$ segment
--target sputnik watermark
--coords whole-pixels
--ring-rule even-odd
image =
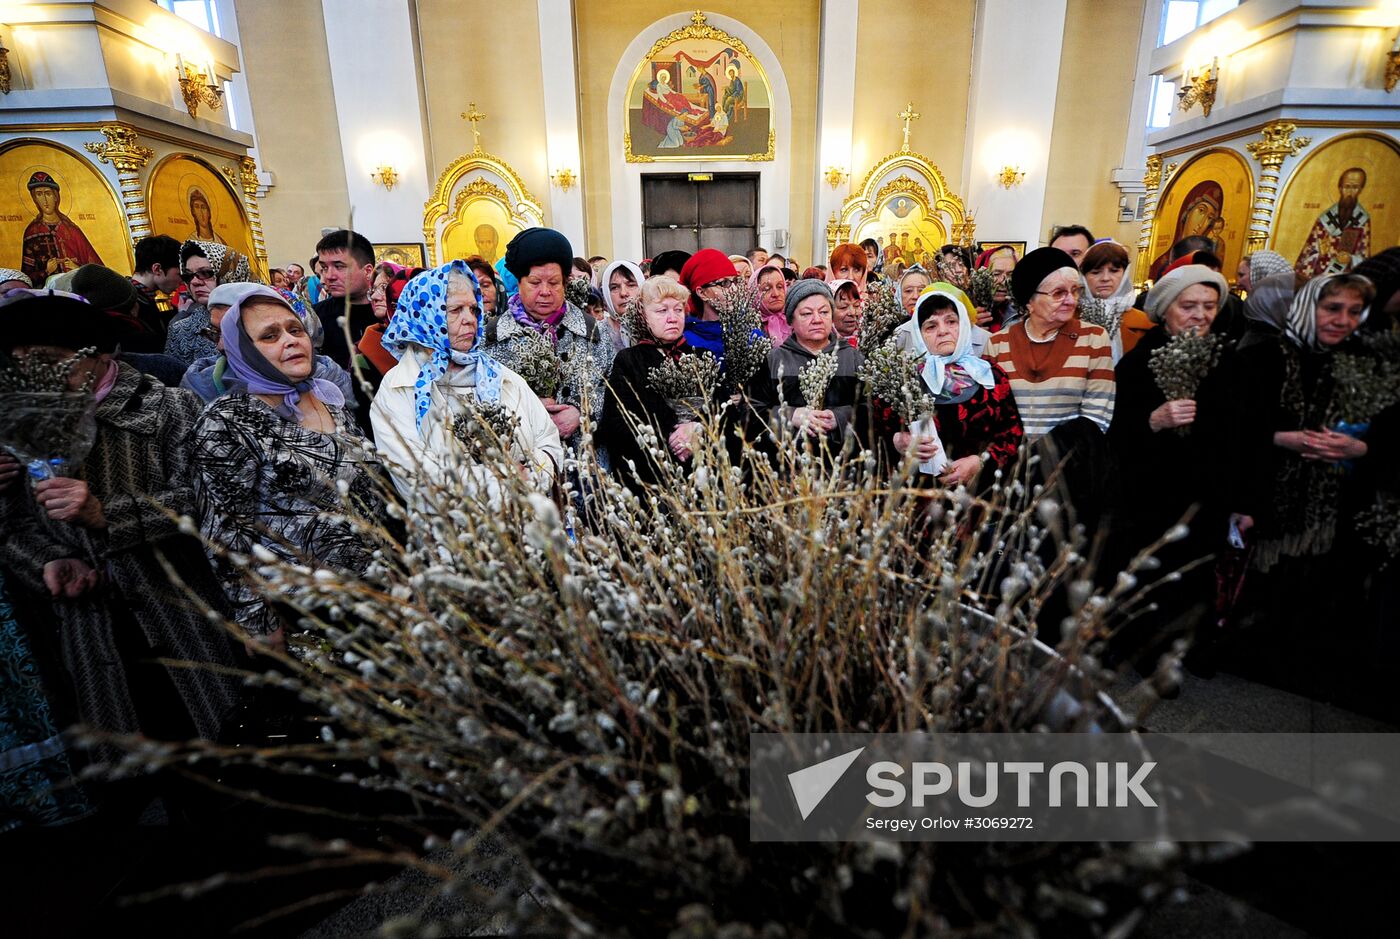
[[[751,739],[751,837],[755,840],[1010,840],[1043,841],[1118,840],[1400,840],[1400,735],[1311,735],[1213,734],[1146,737],[1130,734],[1055,734],[753,735]]]

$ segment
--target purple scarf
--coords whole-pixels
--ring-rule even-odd
[[[518,293],[511,296],[508,305],[508,309],[514,320],[523,326],[545,335],[549,338],[551,344],[557,346],[558,342],[558,327],[567,312],[568,306],[567,302],[543,321],[538,321],[525,311]]]
[[[341,407],[345,404],[344,395],[334,382],[323,377],[319,365],[309,378],[293,383],[266,359],[242,326],[242,307],[253,301],[274,302],[296,315],[290,304],[274,289],[261,286],[231,306],[225,313],[220,326],[227,365],[224,377],[229,390],[254,394],[281,394],[283,403],[274,410],[282,417],[299,423],[304,418],[298,404],[302,394],[309,391],[327,405]],[[312,347],[307,353],[315,364],[315,351]]]

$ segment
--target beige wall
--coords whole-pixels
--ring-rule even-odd
[[[1121,192],[1110,180],[1111,171],[1121,164],[1132,102],[1136,57],[1145,3],[1141,0],[1068,0],[1045,202],[1042,242],[1048,240],[1050,228],[1057,224],[1085,224],[1098,237],[1111,237],[1128,246],[1136,243],[1141,223],[1116,221]]]
[[[582,144],[589,251],[612,256],[612,201],[607,124],[608,95],[612,78],[628,45],[653,22],[673,14],[694,12],[696,4],[642,0],[576,0]],[[792,106],[791,182],[789,197],[790,252],[805,264],[810,262],[814,245],[809,228],[813,195],[820,13],[820,0],[771,0],[761,3],[714,0],[704,6],[705,12],[731,17],[758,34],[774,52],[785,75]]]
[[[240,0],[236,7],[245,70],[258,137],[261,168],[275,175],[275,184],[259,203],[270,265],[278,268],[293,260],[303,263],[310,257],[323,227],[344,225],[350,210],[320,0]]]
[[[903,126],[897,116],[911,100],[921,117],[911,125],[911,149],[928,157],[942,171],[952,191],[961,196],[963,155],[966,136],[966,106],[970,84],[975,0],[931,0],[913,5],[904,0],[861,0],[858,24],[855,111],[853,126],[852,187],[858,186],[875,162],[900,148]]]
[[[488,118],[480,124],[483,148],[512,165],[536,200],[548,210],[548,176],[537,4],[526,0],[498,0],[484,13],[482,4],[448,0],[417,0],[426,90],[426,109],[430,126],[429,183],[433,188],[446,165],[473,149],[471,125],[460,117],[472,101]]]

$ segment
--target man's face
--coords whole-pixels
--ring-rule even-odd
[[[172,294],[182,282],[178,266],[167,268],[159,264],[152,264],[151,270],[155,287],[164,294]],[[207,265],[207,259],[194,258],[193,260],[204,260]]]
[[[332,298],[341,299],[349,295],[353,304],[366,302],[369,288],[373,275],[373,264],[358,265],[349,252],[343,249],[320,252],[318,258],[322,272],[323,284]]]
[[[286,278],[288,289],[293,289],[301,280],[304,275],[304,269],[299,264],[290,264],[286,269]]]
[[[1083,256],[1090,246],[1089,239],[1080,234],[1073,234],[1059,237],[1052,241],[1051,246],[1059,249],[1070,255],[1077,267],[1080,264]]]
[[[877,248],[872,246],[867,245],[863,248],[867,258],[867,268],[874,270],[878,260]]]
[[[38,210],[46,217],[50,217],[57,213],[60,202],[60,197],[57,189],[45,185],[31,190],[31,196]]]
[[[1347,172],[1342,177],[1339,186],[1339,202],[1344,205],[1353,205],[1357,202],[1365,184],[1365,175],[1358,172]]]

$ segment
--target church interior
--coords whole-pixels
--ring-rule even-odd
[[[1078,342],[1091,331],[1111,336],[1102,342],[1110,413],[1116,367],[1119,414],[1126,414],[1131,375],[1150,387],[1139,430],[1154,439],[1132,444],[1137,476],[1092,462],[1085,475],[1113,475],[1112,499],[1152,501],[1154,492],[1203,492],[1199,516],[1219,522],[1218,555],[1181,581],[1198,587],[1220,625],[1252,603],[1286,617],[1295,595],[1307,594],[1295,623],[1262,617],[1268,644],[1293,645],[1285,680],[1245,663],[1194,664],[1184,644],[1169,665],[1132,660],[1095,690],[1122,729],[1151,741],[1154,735],[1251,734],[1327,765],[1327,736],[1368,735],[1389,740],[1400,721],[1392,684],[1400,647],[1400,604],[1393,583],[1400,525],[1400,0],[715,0],[697,8],[668,0],[0,0],[0,292],[46,290],[99,306],[84,286],[98,269],[113,277],[124,306],[148,293],[172,342],[191,301],[217,306],[193,261],[208,258],[216,292],[235,283],[271,285],[302,315],[317,310],[328,343],[313,349],[344,364],[344,391],[326,390],[367,431],[387,407],[363,394],[357,370],[376,350],[396,372],[409,357],[393,324],[438,274],[443,290],[470,262],[477,306],[495,297],[472,352],[444,345],[417,383],[469,373],[479,389],[501,382],[480,344],[532,328],[558,346],[568,320],[531,324],[520,300],[530,263],[519,261],[531,244],[556,253],[566,282],[581,270],[587,343],[612,332],[608,363],[625,361],[629,319],[608,294],[617,271],[649,303],[644,285],[666,273],[663,257],[683,286],[685,336],[675,348],[650,338],[640,344],[667,350],[705,348],[690,320],[711,320],[708,293],[714,283],[749,284],[762,312],[761,274],[778,269],[790,308],[761,313],[779,321],[778,333],[764,325],[775,358],[799,335],[792,308],[814,290],[838,317],[843,285],[884,283],[910,335],[918,337],[925,298],[945,287],[963,318],[956,350],[945,355],[915,339],[927,374],[967,370],[954,405],[1006,378],[1019,400],[1026,452],[1037,437],[1034,394],[1021,395],[1028,367],[1019,357],[1060,341],[1053,329],[1043,339],[1031,334],[1037,304],[1056,296],[1093,299],[1113,314],[1103,323],[1079,307]],[[869,839],[793,838],[794,845],[748,843],[740,801],[713,811],[703,795],[681,794],[684,776],[721,747],[699,733],[711,717],[698,711],[672,711],[699,722],[666,759],[655,790],[656,841],[589,840],[625,815],[632,796],[623,778],[598,769],[606,747],[585,747],[527,779],[479,772],[500,791],[472,803],[467,822],[441,828],[400,821],[445,796],[447,782],[419,785],[414,761],[378,754],[363,741],[378,740],[387,752],[407,745],[397,729],[338,743],[332,721],[286,760],[326,761],[261,802],[267,780],[244,770],[213,773],[218,785],[195,786],[177,765],[157,775],[167,811],[154,814],[138,786],[109,781],[117,808],[96,810],[70,824],[28,824],[0,814],[0,858],[15,889],[21,929],[13,935],[80,936],[100,928],[143,930],[154,934],[363,936],[540,934],[671,936],[942,935],[1270,936],[1274,939],[1378,934],[1394,917],[1384,902],[1397,853],[1395,801],[1373,811],[1385,821],[1336,836],[1171,845],[1171,861],[1143,861],[1154,838],[1123,856],[1094,856],[1077,842],[1039,845],[1074,872],[1076,886],[1028,872],[1043,862],[1024,852],[1038,844],[1007,841],[989,850],[992,862],[960,842],[938,846],[968,865],[994,864],[986,882],[964,897],[968,885],[945,873],[963,863],[940,856],[923,868],[909,845],[885,841],[890,855],[870,848]],[[43,577],[31,583],[22,576],[22,513],[45,511],[42,497],[21,506],[21,493],[43,491],[45,470],[11,444],[0,417],[0,451],[15,454],[0,467],[0,794],[9,799],[39,778],[38,737],[109,743],[99,732],[58,733],[73,715],[84,716],[82,682],[58,691],[72,650],[55,639],[46,654],[25,635],[58,606],[79,603]],[[1196,392],[1159,394],[1143,352],[1130,363],[1129,320],[1175,335],[1171,311],[1185,292],[1213,286],[1210,316],[1234,316],[1224,362],[1246,355],[1237,342],[1262,321],[1270,334],[1259,342],[1301,345],[1301,378],[1294,364],[1262,367],[1220,394],[1237,417],[1251,387],[1276,380],[1308,389],[1267,408],[1296,409],[1302,422],[1281,430],[1261,445],[1300,455],[1283,469],[1229,449],[1152,449],[1194,419]],[[346,715],[381,708],[386,728],[420,719],[402,700],[422,677],[393,684],[365,667],[368,652],[342,638],[359,634],[340,621],[321,648],[340,671],[321,673],[346,699],[306,696],[352,724]],[[612,392],[591,416],[587,400],[570,407],[552,393],[531,402],[552,434],[555,490],[545,495],[566,507],[593,430],[605,444]],[[1362,342],[1378,364],[1313,385],[1315,363],[1327,357],[1326,297],[1356,296],[1344,342]],[[578,824],[546,826],[553,804],[535,803],[535,788],[559,784],[573,798],[588,772],[617,784]],[[353,777],[388,808],[374,847],[343,853],[340,830],[330,820],[353,817]],[[669,852],[695,862],[621,887],[609,906],[576,884]],[[508,745],[481,732],[475,714],[457,715],[445,732],[513,754],[525,739],[573,726],[574,716],[515,724]],[[1047,587],[1052,599],[1020,627],[1066,656],[1057,631],[1080,609]],[[227,343],[237,328],[206,318],[182,336],[226,378]],[[532,834],[562,850],[514,852],[505,833],[496,846],[494,828],[522,803],[540,825]],[[1347,649],[1324,688],[1295,680],[1302,659],[1345,634]],[[404,578],[397,590],[429,597],[444,576],[479,585],[494,574],[455,569],[450,560]],[[1112,251],[1115,279],[1105,294],[1087,266],[1054,289],[1060,248],[1076,264]],[[32,701],[26,682],[42,676],[55,702],[53,736],[24,728]],[[624,705],[631,732],[653,720],[648,710],[658,691],[610,684],[605,693]],[[903,717],[875,726],[843,712],[836,694],[805,705],[855,733],[909,728]],[[886,885],[889,867],[898,867],[888,911],[853,914],[852,883]],[[1335,387],[1338,401],[1351,380],[1377,403],[1368,412],[1312,408],[1314,390]],[[208,541],[212,529],[193,514],[209,497],[200,487],[160,519]],[[531,538],[535,493],[500,517],[522,512],[518,554],[503,566],[540,558]],[[1249,583],[1269,531],[1280,561],[1257,600]],[[918,464],[918,421],[896,417],[890,446]],[[977,595],[996,618],[1013,604],[1015,573]],[[688,597],[672,608],[664,596],[646,608],[691,624],[708,601]],[[145,696],[132,684],[135,713],[179,707],[173,686]],[[359,287],[337,286],[334,239],[365,273]],[[410,539],[438,523],[416,516],[413,498],[389,513]],[[1399,793],[1385,744],[1362,779]],[[142,253],[157,235],[181,254],[152,280],[150,255]],[[568,563],[540,574],[539,584],[557,577],[568,621],[585,615],[571,605]],[[275,686],[311,659],[269,665],[249,685]],[[268,385],[300,416],[295,392],[324,384],[318,371],[301,383]],[[833,325],[827,335],[847,354],[846,342],[871,362],[863,335]],[[659,449],[708,474],[696,449],[661,439]],[[766,883],[763,875],[788,848],[804,868]],[[142,760],[177,760],[157,743],[127,756],[127,778]],[[83,533],[84,551],[100,558],[117,528]],[[714,652],[689,664],[697,674],[748,654]],[[779,704],[760,701],[747,733],[775,729],[768,721]],[[1267,315],[1265,275],[1286,281],[1286,296]],[[289,803],[318,803],[317,779],[340,787],[312,816]],[[405,414],[429,409],[427,393],[415,400],[412,374],[404,382]],[[969,486],[992,477],[983,448],[969,477],[951,477]],[[299,731],[275,725],[257,746],[280,747]],[[165,384],[188,388],[193,351]],[[856,386],[857,367],[843,365],[829,387]],[[585,526],[567,527],[569,550],[585,551]],[[979,543],[972,518],[941,523]],[[739,518],[733,501],[688,507]],[[120,349],[169,361],[173,346]],[[678,551],[666,522],[646,537]],[[820,720],[783,723],[783,731],[830,729]],[[333,499],[359,483],[315,483]],[[537,667],[552,682],[570,668],[555,661]],[[80,516],[89,502],[61,517],[48,507],[47,525]],[[1327,465],[1331,475],[1307,476],[1293,464]],[[1137,441],[1100,420],[1101,437]],[[0,375],[22,341],[0,348]],[[422,625],[381,617],[405,636]],[[990,270],[982,303],[973,267]],[[893,684],[908,678],[899,663],[882,676]],[[684,698],[683,676],[659,693]],[[146,633],[158,657],[180,657]],[[1333,552],[1314,550],[1319,523]],[[43,609],[26,606],[25,591],[39,590]],[[1343,507],[1328,515],[1312,501],[1331,499]],[[792,502],[832,498],[804,488]],[[593,644],[565,650],[591,662]],[[714,274],[698,270],[700,259],[716,255]],[[501,669],[530,672],[525,655]],[[744,906],[714,899],[751,892]],[[1203,416],[1214,385],[1199,385]],[[613,718],[599,713],[598,733],[613,730]],[[111,661],[137,654],[113,643]],[[1258,510],[1235,511],[1222,492]],[[1285,517],[1290,510],[1307,519],[1296,531]],[[1016,270],[1037,272],[1023,292]],[[14,387],[0,380],[0,412]],[[356,245],[372,246],[372,260],[362,264]],[[388,640],[392,660],[413,657]],[[190,609],[184,593],[161,602]],[[728,544],[733,553],[776,549]],[[266,562],[262,546],[238,549]],[[761,864],[749,849],[774,848]],[[786,599],[771,600],[770,611],[788,610]],[[932,552],[935,538],[908,543]],[[732,880],[704,872],[732,868]],[[772,891],[772,909],[764,915],[762,897]],[[916,292],[899,299],[911,275]]]

